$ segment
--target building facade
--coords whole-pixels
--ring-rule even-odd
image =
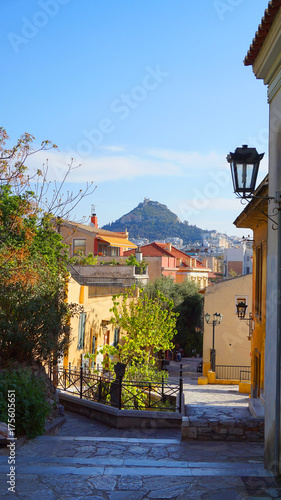
[[[139,248],[143,256],[148,265],[149,280],[154,280],[163,276],[170,277],[174,282],[180,283],[186,280],[193,282],[198,285],[199,289],[202,289],[208,286],[208,279],[211,269],[206,267],[198,260],[194,256],[190,256],[172,246],[171,243],[162,243],[154,242]],[[136,253],[134,249],[123,253],[125,257]]]
[[[278,243],[281,227],[276,230],[276,224],[268,223],[267,246],[266,329],[265,354],[265,464],[267,468],[274,470],[276,474],[281,473],[281,429],[280,406],[280,330],[281,326],[280,297],[280,257],[281,249]],[[280,168],[281,152],[281,11],[281,0],[271,0],[244,61],[245,65],[251,66],[257,79],[261,79],[268,88],[269,118],[269,164],[268,193],[272,200],[269,206],[272,214],[272,208],[280,208],[279,203],[274,202],[276,192],[281,192],[281,172]]]
[[[211,319],[209,323],[204,322],[203,347],[203,375],[206,377],[210,368],[210,351],[213,347],[213,326],[212,324],[213,314],[217,312],[223,316],[220,324],[215,326],[214,345],[216,353],[216,366],[250,367],[251,363],[251,345],[248,339],[249,333],[249,328],[245,321],[238,320],[236,305],[243,300],[249,306],[252,302],[252,274],[248,275],[242,276],[222,281],[207,288],[204,295],[204,315],[209,312]],[[237,369],[237,373],[234,379],[239,379],[240,375],[240,369]],[[228,372],[234,372],[230,368]],[[227,369],[225,373],[227,376]],[[230,378],[226,376],[223,378]]]
[[[252,228],[254,241],[253,246],[253,262],[252,303],[248,305],[247,314],[251,313],[253,318],[253,330],[251,340],[251,398],[259,398],[265,404],[264,381],[265,341],[266,337],[266,275],[267,253],[267,239],[268,219],[263,213],[264,207],[267,211],[267,206],[262,199],[268,195],[268,175],[256,190],[254,194],[256,198],[252,199],[243,211],[234,222],[237,228]]]
[[[136,245],[128,240],[128,232],[112,232],[98,228],[97,219],[96,215],[94,213],[91,217],[91,224],[89,225],[63,220],[56,223],[57,230],[62,236],[69,249],[69,255],[71,257],[79,253],[86,256],[91,253],[95,256],[116,258],[117,257],[123,256],[124,251],[131,249],[137,249]]]
[[[67,352],[64,359],[64,366],[71,365],[76,367],[86,365],[101,369],[104,358],[102,354],[99,354],[99,350],[104,344],[115,345],[119,342],[119,332],[110,321],[112,314],[110,310],[113,306],[113,295],[123,293],[132,285],[141,283],[143,285],[148,276],[140,275],[136,275],[134,266],[70,266],[71,274],[68,285],[68,303],[73,303],[81,305],[81,311],[79,315],[71,318],[71,341]],[[91,362],[85,355],[89,353],[96,355],[95,360]]]

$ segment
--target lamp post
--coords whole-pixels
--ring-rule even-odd
[[[212,323],[213,329],[212,345],[212,349],[210,351],[210,361],[211,369],[214,373],[215,369],[215,357],[216,353],[214,345],[215,345],[215,329],[216,325],[220,324],[222,319],[222,314],[216,312],[216,313],[213,314],[213,319]],[[206,323],[209,324],[210,318],[210,314],[206,312],[205,317]]]

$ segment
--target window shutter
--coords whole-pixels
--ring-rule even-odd
[[[119,342],[119,328],[115,328],[114,331],[114,337],[113,346],[116,347],[117,347],[117,346]]]
[[[84,348],[84,343],[85,329],[86,313],[81,313],[79,316],[78,335],[78,343],[77,350],[80,350]]]

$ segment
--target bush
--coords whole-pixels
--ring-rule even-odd
[[[30,438],[43,434],[46,418],[50,411],[50,406],[46,400],[46,394],[45,383],[42,377],[38,374],[35,376],[30,368],[20,368],[13,370],[3,370],[0,374],[0,421],[8,423],[8,390],[15,390],[15,418],[16,436],[25,435]]]

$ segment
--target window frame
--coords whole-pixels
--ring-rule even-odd
[[[85,251],[84,253],[82,249],[82,254],[86,256],[87,251],[86,253],[87,242],[86,238],[73,238],[72,246],[73,256],[77,255],[77,249],[75,249],[75,242],[78,241],[83,242],[81,241],[85,242]]]

